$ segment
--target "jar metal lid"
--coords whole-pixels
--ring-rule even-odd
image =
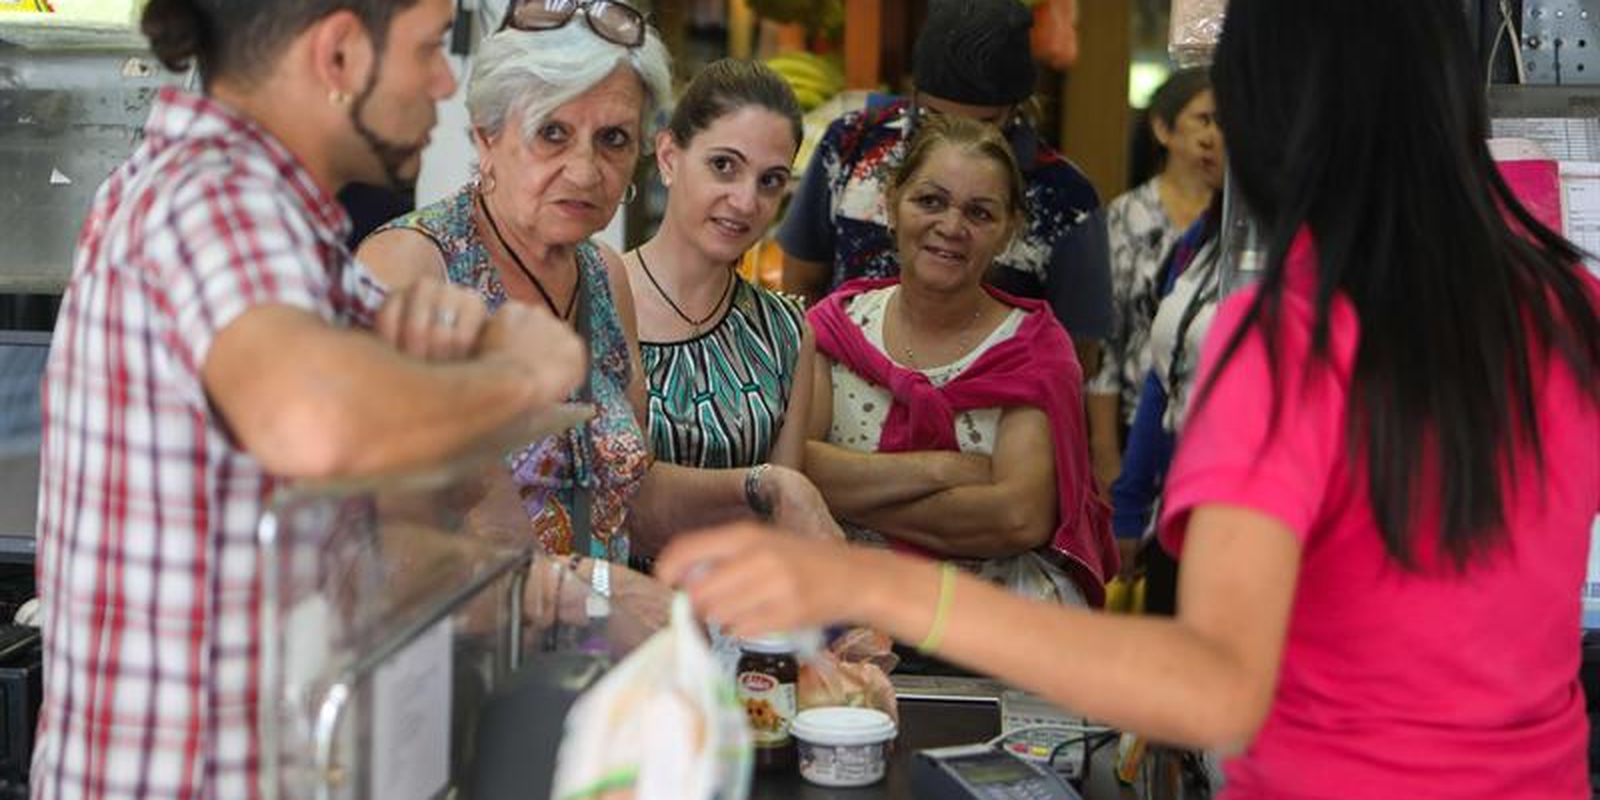
[[[796,650],[794,643],[789,637],[781,635],[767,636],[740,640],[739,645],[741,650],[766,655],[793,655]]]
[[[873,709],[850,707],[820,707],[802,711],[793,720],[791,731],[795,737],[813,744],[829,746],[849,746],[873,744],[892,740],[897,732],[897,726],[887,713]]]

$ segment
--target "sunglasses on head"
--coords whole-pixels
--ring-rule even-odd
[[[630,48],[640,47],[646,40],[648,20],[640,11],[618,0],[515,0],[509,7],[501,29],[507,28],[532,32],[558,29],[568,24],[582,11],[585,21],[592,31],[607,41]]]
[[[913,126],[918,121],[934,117],[943,116],[945,112],[925,104],[920,98],[920,93],[913,91],[909,106],[913,121]],[[1004,132],[1010,132],[1020,122],[1021,114],[1016,106],[1012,106],[1001,113],[998,118],[990,119],[979,119],[979,121],[994,125]]]

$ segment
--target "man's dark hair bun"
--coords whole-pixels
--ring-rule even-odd
[[[169,70],[186,71],[193,61],[201,56],[207,33],[207,21],[204,13],[193,0],[149,0],[141,19],[141,30],[148,39],[154,54]]]

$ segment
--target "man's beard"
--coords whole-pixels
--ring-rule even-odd
[[[400,173],[401,168],[424,149],[426,143],[402,143],[389,140],[372,130],[362,119],[362,112],[369,100],[373,97],[381,65],[381,61],[375,64],[369,81],[350,106],[348,113],[353,128],[366,143],[383,168],[389,189],[406,194],[414,189],[416,177],[408,178]]]

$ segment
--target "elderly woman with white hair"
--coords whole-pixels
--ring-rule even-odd
[[[590,238],[607,224],[623,199],[657,113],[671,98],[669,55],[640,12],[621,2],[560,3],[521,0],[510,5],[502,29],[483,41],[469,77],[467,103],[478,160],[477,178],[452,195],[386,225],[363,242],[357,257],[391,288],[440,273],[454,283],[478,290],[491,312],[509,299],[528,302],[570,322],[590,342],[588,380],[574,400],[595,405],[596,417],[569,434],[536,442],[510,458],[511,471],[542,547],[547,553],[583,555],[624,564],[633,550],[648,555],[679,529],[738,518],[755,510],[772,511],[801,528],[827,527],[825,507],[805,477],[789,469],[701,470],[654,462],[641,423],[644,395],[633,301],[626,268],[616,252]],[[421,325],[449,324],[450,320],[416,320]]]

